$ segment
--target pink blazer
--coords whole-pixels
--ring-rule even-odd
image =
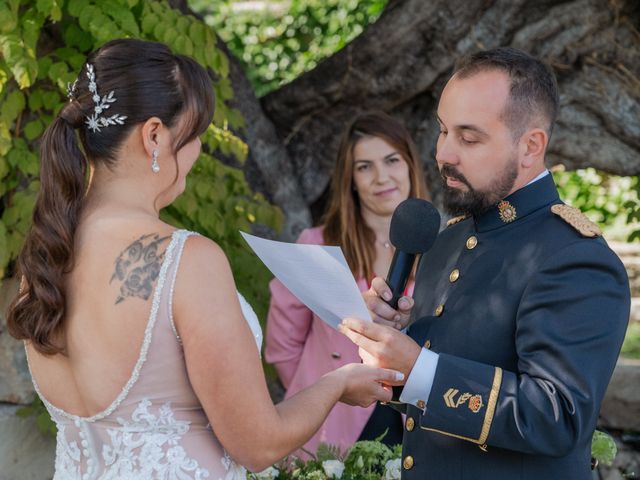
[[[315,315],[283,286],[279,280],[275,279],[270,282],[271,300],[267,319],[265,357],[268,362],[274,365],[286,390],[285,399],[315,382],[325,374],[347,363],[361,363],[357,347],[345,336],[328,325]],[[338,446],[343,452],[351,447],[358,438],[373,411],[375,404],[367,408],[353,407],[338,402],[332,410],[324,423],[316,434],[302,447],[315,455],[319,442]],[[310,244],[323,244],[323,226],[304,230],[299,237],[297,243]],[[359,278],[356,283],[362,292],[369,288],[365,279]],[[301,451],[294,454],[304,459],[309,457]]]

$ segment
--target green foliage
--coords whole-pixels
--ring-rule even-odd
[[[640,322],[633,322],[629,324],[624,341],[621,351],[621,356],[632,358],[640,359]]]
[[[145,1],[135,0],[0,0],[0,280],[12,272],[12,267],[30,224],[33,206],[40,185],[38,180],[39,162],[37,151],[38,139],[65,102],[67,85],[75,80],[88,52],[114,38],[133,37],[164,42],[176,52],[192,56],[212,73],[212,82],[216,95],[216,110],[213,124],[203,137],[203,153],[189,177],[184,195],[172,206],[162,213],[162,218],[178,226],[201,232],[219,243],[229,257],[239,289],[254,306],[260,318],[265,318],[269,272],[248,250],[241,239],[237,229],[250,230],[256,223],[277,230],[282,220],[280,212],[251,191],[241,171],[223,165],[215,156],[218,151],[243,163],[248,147],[227,128],[242,129],[244,120],[239,112],[229,107],[227,102],[234,97],[230,82],[228,57],[216,46],[217,37],[213,30],[200,20],[171,8],[166,0]],[[41,403],[23,409],[22,414],[34,414],[45,431],[54,429]]]
[[[627,212],[627,220],[628,224],[633,226],[633,227],[628,239],[630,241],[635,241],[640,239],[640,177],[636,176],[631,178],[631,189],[630,193],[631,199],[625,202],[624,206]]]
[[[340,478],[344,480],[377,480],[400,479],[401,468],[402,446],[398,445],[391,447],[385,445],[377,439],[373,441],[357,441],[345,456],[335,447],[324,444],[320,444],[316,455],[309,460],[305,461],[298,459],[286,459],[272,467],[260,473],[246,475],[251,480],[329,480],[333,478]],[[615,442],[611,436],[597,429],[593,434],[591,455],[601,464],[611,466],[617,453]]]
[[[190,0],[190,5],[205,16],[206,22],[216,30],[236,57],[241,60],[258,96],[262,95],[314,68],[320,61],[341,49],[364,30],[366,26],[376,20],[386,4],[388,0],[293,0],[289,2],[266,2],[266,8],[259,10],[238,10],[239,2],[231,0],[222,0],[213,4],[206,0]]]
[[[593,458],[597,459],[599,463],[610,466],[612,465],[617,453],[617,448],[614,439],[609,435],[601,431],[595,430],[592,440],[592,445],[591,454]]]
[[[16,415],[22,418],[35,417],[36,425],[39,431],[48,436],[55,436],[57,432],[57,429],[54,423],[51,419],[44,405],[38,396],[36,396],[32,403],[17,410]]]
[[[602,228],[607,239],[632,241],[640,237],[640,201],[638,177],[621,177],[612,175],[590,168],[574,171],[566,171],[562,168],[553,168],[553,175],[561,197],[566,203],[579,209]]]
[[[165,42],[176,52],[191,55],[201,64],[211,70],[216,97],[216,110],[214,123],[203,139],[204,147],[200,165],[192,172],[184,197],[163,216],[167,219],[210,236],[225,248],[239,277],[238,283],[251,302],[257,297],[264,301],[264,288],[269,275],[257,261],[252,261],[237,232],[239,228],[249,229],[256,222],[278,229],[282,216],[262,198],[251,192],[241,172],[222,165],[214,156],[216,152],[235,156],[241,163],[247,155],[247,146],[227,129],[227,125],[240,129],[244,123],[241,115],[226,104],[234,96],[228,76],[229,66],[227,57],[216,45],[216,36],[212,29],[196,18],[170,8],[166,1],[113,0],[38,0],[22,1],[0,0],[0,100],[2,104],[0,117],[0,247],[0,279],[19,251],[30,222],[31,212],[39,185],[37,178],[39,167],[36,141],[64,103],[67,84],[74,81],[87,53],[113,38],[136,37]],[[62,44],[52,44],[53,33],[59,35]]]
[[[380,480],[386,478],[400,478],[401,445],[390,447],[380,442],[381,437],[373,441],[357,441],[344,456],[337,447],[321,443],[318,448],[317,453],[310,459],[306,461],[296,458],[290,459],[288,458],[259,474],[248,474],[248,479],[308,480],[328,480],[332,478],[340,478],[344,480]],[[391,472],[396,472],[397,476]]]

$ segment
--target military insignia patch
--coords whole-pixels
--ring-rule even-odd
[[[503,200],[497,206],[499,212],[499,216],[501,220],[505,223],[509,223],[516,219],[517,213],[515,207],[507,201]]]
[[[459,392],[459,390],[457,389],[451,388],[447,390],[447,391],[443,396],[446,406],[450,408],[457,408],[457,404],[456,403],[455,398]]]
[[[468,408],[474,413],[478,413],[483,406],[484,406],[481,395],[474,395],[469,399],[468,404]]]
[[[587,218],[579,209],[563,204],[556,204],[551,207],[552,212],[557,215],[574,228],[582,235],[586,237],[594,237],[601,236],[602,232],[598,225]]]
[[[451,226],[456,224],[466,219],[467,217],[467,215],[462,215],[451,218],[447,222],[447,226]]]
[[[457,408],[468,402],[468,407],[473,413],[477,413],[484,406],[481,395],[477,394],[474,395],[468,392],[460,394],[460,390],[453,388],[449,388],[443,396],[444,401],[446,406],[450,408]]]

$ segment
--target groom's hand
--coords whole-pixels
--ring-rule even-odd
[[[364,363],[373,366],[395,370],[404,374],[404,379],[408,377],[421,351],[421,347],[411,338],[391,327],[353,318],[345,318],[339,326],[339,330],[355,343],[359,348],[360,355]]]
[[[363,293],[364,300],[374,322],[394,328],[398,330],[405,328],[409,324],[410,313],[414,303],[412,298],[407,296],[401,297],[398,302],[398,308],[396,311],[383,300],[391,300],[392,292],[385,280],[380,277],[375,277],[372,282],[370,290]]]

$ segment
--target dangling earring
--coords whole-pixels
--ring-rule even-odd
[[[158,173],[160,171],[160,167],[158,163],[158,150],[154,149],[152,153],[152,164],[151,168],[154,173]]]

